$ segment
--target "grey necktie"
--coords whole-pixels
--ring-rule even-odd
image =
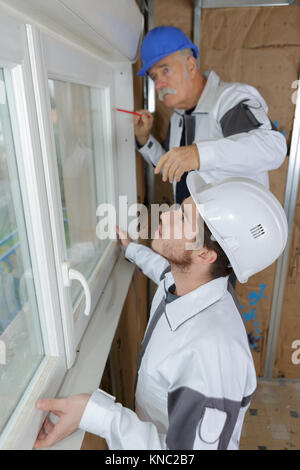
[[[193,115],[185,114],[184,116],[182,136],[181,138],[180,147],[192,145],[195,137],[195,116]],[[182,176],[180,181],[176,185],[176,192],[175,197],[176,203],[181,205],[184,199],[190,196],[190,192],[189,191],[186,183],[186,179],[188,172],[185,172]]]

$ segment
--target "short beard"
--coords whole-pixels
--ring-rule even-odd
[[[190,252],[189,251],[185,251],[181,257],[176,256],[169,254],[171,255],[167,257],[167,259],[172,266],[177,270],[181,272],[187,272],[192,262],[192,257]]]
[[[160,101],[163,101],[164,96],[167,94],[177,94],[177,90],[167,87],[166,87],[162,89],[158,92],[158,97]]]
[[[192,262],[192,256],[190,251],[185,251],[179,256],[168,244],[164,244],[160,247],[163,249],[156,249],[155,244],[155,240],[152,240],[151,246],[152,250],[164,257],[167,261],[179,271],[186,272],[190,266]]]

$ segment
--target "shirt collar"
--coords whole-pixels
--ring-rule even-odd
[[[215,92],[220,82],[220,77],[212,70],[202,73],[207,79],[205,86],[198,102],[195,109],[192,114],[199,113],[207,113],[211,111],[213,104],[215,100]],[[183,115],[186,110],[180,109],[173,109],[178,114]]]
[[[180,325],[194,316],[200,313],[223,297],[224,293],[227,291],[228,281],[228,276],[226,277],[222,277],[215,279],[180,297],[170,303],[166,304],[166,314],[171,330],[175,331]],[[165,276],[164,283],[165,292],[175,282],[171,273],[169,273]]]

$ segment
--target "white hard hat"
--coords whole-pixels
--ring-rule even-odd
[[[187,185],[191,195],[201,215],[215,239],[226,254],[239,282],[245,283],[250,276],[268,267],[280,256],[284,249],[287,241],[288,231],[287,218],[281,205],[274,195],[264,186],[248,178],[232,177],[216,183],[206,184],[197,171],[191,171],[187,177]]]

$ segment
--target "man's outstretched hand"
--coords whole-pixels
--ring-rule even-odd
[[[38,401],[36,405],[37,408],[42,411],[47,411],[51,412],[60,418],[56,424],[53,424],[48,417],[46,418],[34,444],[34,448],[36,449],[49,447],[68,436],[78,428],[80,421],[90,396],[87,394],[80,394],[61,399],[43,399]]]
[[[125,250],[132,241],[133,241],[129,236],[127,232],[122,230],[117,226],[116,227],[116,231],[119,243],[122,245]]]
[[[165,183],[169,179],[171,184],[175,179],[178,183],[185,172],[194,170],[199,169],[200,165],[200,160],[198,151],[197,147],[194,143],[193,145],[181,147],[175,147],[163,155],[159,161],[155,169],[155,174],[159,174],[163,168],[163,173],[162,178]]]

